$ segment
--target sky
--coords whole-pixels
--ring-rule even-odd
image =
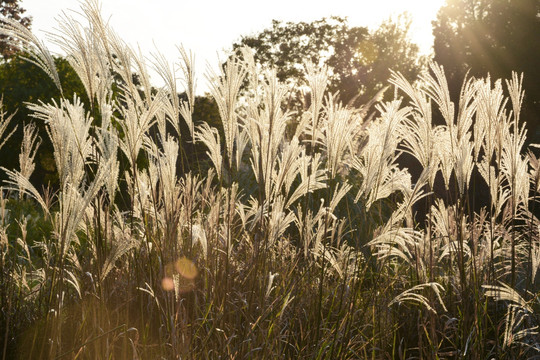
[[[376,29],[381,22],[407,10],[413,18],[411,33],[412,40],[419,45],[422,53],[426,54],[430,52],[433,41],[431,23],[444,0],[268,0],[264,1],[242,0],[152,0],[101,0],[102,15],[123,40],[135,47],[139,46],[144,54],[159,51],[171,62],[178,62],[179,57],[176,45],[182,45],[195,54],[195,69],[198,80],[197,93],[202,94],[207,88],[204,77],[207,66],[217,67],[219,57],[224,58],[224,53],[243,35],[253,35],[271,26],[272,19],[297,22],[318,20],[323,17],[336,16],[348,17],[349,26],[366,26],[371,29]],[[79,11],[80,5],[79,0],[21,0],[22,6],[33,19],[32,30],[40,38],[46,40],[45,32],[55,31],[56,20],[64,11],[70,14],[69,10]],[[151,73],[152,79],[157,80]]]

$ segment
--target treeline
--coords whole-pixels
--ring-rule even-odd
[[[420,54],[418,46],[408,37],[412,19],[406,14],[385,21],[375,30],[359,26],[350,26],[346,18],[330,17],[310,22],[284,23],[274,19],[270,27],[258,33],[244,36],[232,45],[232,54],[237,54],[243,46],[253,49],[257,66],[276,69],[278,79],[290,85],[287,100],[282,106],[288,110],[299,112],[309,107],[305,64],[308,62],[329,68],[328,89],[339,94],[339,100],[351,107],[363,107],[383,98],[391,70],[402,73],[409,80],[415,80],[430,59],[444,66],[452,100],[457,103],[460,93],[460,87],[467,73],[476,77],[509,78],[512,71],[525,74],[522,118],[528,125],[528,140],[533,143],[540,142],[540,89],[538,59],[540,52],[540,2],[536,0],[505,0],[483,1],[447,0],[433,23],[434,51],[431,57]],[[42,142],[32,180],[39,187],[56,184],[57,180],[51,146],[43,122],[33,120],[24,103],[58,101],[61,95],[48,76],[31,63],[11,44],[3,40],[0,44],[2,60],[0,66],[0,93],[4,95],[3,112],[14,116],[6,133],[15,132],[0,150],[0,165],[15,170],[18,165],[17,156],[23,135],[23,124],[35,122]],[[65,58],[56,58],[56,62],[65,97],[69,98],[76,94],[87,102],[82,84]],[[200,123],[206,122],[218,128],[219,114],[215,102],[209,94],[196,97],[194,121]],[[27,16],[17,0],[0,3],[0,11],[5,17],[17,20],[23,26],[30,28],[32,18]],[[187,136],[182,139],[187,153],[181,154],[183,165],[187,171],[194,160],[204,156],[204,149],[195,145],[192,139]],[[180,99],[187,94],[178,94]],[[387,99],[393,94],[386,94]]]

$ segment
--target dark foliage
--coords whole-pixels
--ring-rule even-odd
[[[444,66],[452,96],[456,100],[459,95],[460,86],[467,72],[474,77],[484,77],[489,73],[494,79],[510,78],[512,70],[524,74],[525,99],[521,118],[529,124],[529,137],[534,143],[540,139],[540,81],[540,68],[537,61],[540,56],[540,0],[493,0],[489,1],[473,0],[447,0],[446,5],[440,9],[437,18],[433,23],[435,61]]]
[[[53,184],[57,179],[56,170],[54,164],[52,145],[46,131],[46,124],[41,121],[32,118],[30,112],[24,104],[28,102],[36,103],[40,101],[47,103],[54,101],[59,102],[61,96],[59,91],[47,75],[33,64],[19,57],[15,57],[0,65],[0,92],[3,96],[4,110],[8,114],[16,113],[11,121],[10,128],[17,127],[17,130],[0,151],[0,165],[9,169],[19,169],[18,156],[23,134],[23,125],[33,121],[37,126],[39,135],[42,141],[36,160],[36,169],[32,178],[33,183],[41,189],[41,185]],[[78,94],[82,101],[88,101],[84,92],[84,87],[74,71],[65,59],[57,58],[56,64],[64,91],[64,96],[68,99],[73,99],[74,94]]]
[[[391,69],[402,72],[407,78],[415,78],[419,73],[422,61],[418,52],[418,46],[410,42],[408,35],[411,20],[405,16],[401,16],[396,20],[387,20],[376,30],[371,32],[365,27],[350,27],[346,18],[332,17],[311,22],[285,23],[274,20],[271,27],[257,34],[242,37],[240,41],[232,46],[234,50],[246,46],[254,50],[255,61],[265,67],[275,67],[279,81],[287,82],[294,90],[306,84],[306,72],[304,64],[309,61],[319,66],[327,65],[330,71],[329,91],[339,91],[341,101],[352,104],[364,104],[386,85]],[[301,98],[299,90],[295,95],[297,99]]]

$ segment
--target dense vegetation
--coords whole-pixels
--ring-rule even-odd
[[[522,108],[522,119],[527,122],[529,137],[534,142],[540,142],[540,85],[539,81],[540,71],[537,60],[540,54],[540,0],[447,0],[445,5],[440,9],[436,20],[433,24],[434,46],[434,60],[444,67],[448,80],[450,92],[453,99],[458,99],[460,87],[465,76],[484,77],[490,75],[494,79],[511,77],[512,71],[525,74],[523,85],[525,96]]]
[[[3,168],[6,179],[0,198],[0,332],[3,358],[151,359],[278,358],[372,359],[447,358],[524,358],[538,355],[540,235],[540,220],[534,215],[540,183],[540,164],[534,145],[527,150],[525,125],[520,119],[523,78],[514,72],[508,80],[465,78],[458,101],[452,101],[443,68],[433,62],[414,82],[394,71],[389,80],[396,98],[376,104],[372,117],[366,106],[344,106],[329,89],[329,69],[305,63],[307,105],[295,115],[285,109],[291,87],[278,79],[276,68],[258,66],[251,50],[243,48],[217,72],[206,75],[219,115],[219,124],[198,121],[195,98],[192,56],[180,47],[180,56],[185,92],[180,98],[174,68],[159,56],[153,61],[166,86],[155,90],[150,83],[145,61],[121,41],[99,15],[97,3],[89,0],[81,6],[89,24],[84,26],[66,17],[56,39],[84,89],[84,100],[78,94],[66,96],[55,58],[25,27],[6,19],[1,29],[50,77],[61,96],[57,101],[31,103],[26,106],[35,121],[45,125],[58,178],[55,187],[36,188],[30,180],[41,142],[34,123],[24,125],[17,168]],[[0,136],[7,139],[10,114],[0,118]],[[204,148],[204,154],[184,148],[195,144]],[[411,168],[402,165],[404,154],[411,158]]]
[[[278,80],[288,85],[297,92],[291,98],[291,102],[303,100],[300,94],[307,77],[304,65],[307,60],[317,66],[327,65],[328,69],[328,91],[339,93],[338,98],[342,103],[352,106],[366,103],[387,86],[391,69],[402,73],[408,79],[417,78],[426,59],[420,55],[418,46],[409,39],[411,20],[405,13],[396,18],[385,20],[375,31],[370,31],[365,27],[349,26],[346,19],[337,17],[325,18],[312,22],[284,23],[274,20],[271,27],[257,34],[242,37],[240,41],[233,45],[233,51],[247,47],[252,49],[255,62],[263,66],[275,67]],[[235,54],[241,56],[241,52]]]

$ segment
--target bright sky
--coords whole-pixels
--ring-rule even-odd
[[[202,93],[207,89],[204,73],[208,64],[214,67],[218,62],[218,53],[230,49],[231,45],[243,35],[254,34],[270,26],[272,19],[287,21],[311,21],[334,15],[348,18],[350,26],[366,26],[373,29],[390,16],[406,11],[412,14],[413,20],[411,38],[420,46],[422,53],[429,53],[433,42],[431,23],[444,0],[276,0],[264,1],[242,0],[200,0],[196,1],[168,0],[102,0],[102,13],[105,19],[109,19],[111,26],[131,46],[140,46],[144,54],[155,52],[156,46],[170,62],[177,62],[179,56],[175,46],[183,44],[185,48],[194,52],[196,65],[196,75],[198,79],[197,93]],[[56,25],[55,19],[65,10],[79,10],[79,0],[22,0],[22,6],[33,19],[32,29],[37,36],[44,39],[43,31],[52,31]]]

